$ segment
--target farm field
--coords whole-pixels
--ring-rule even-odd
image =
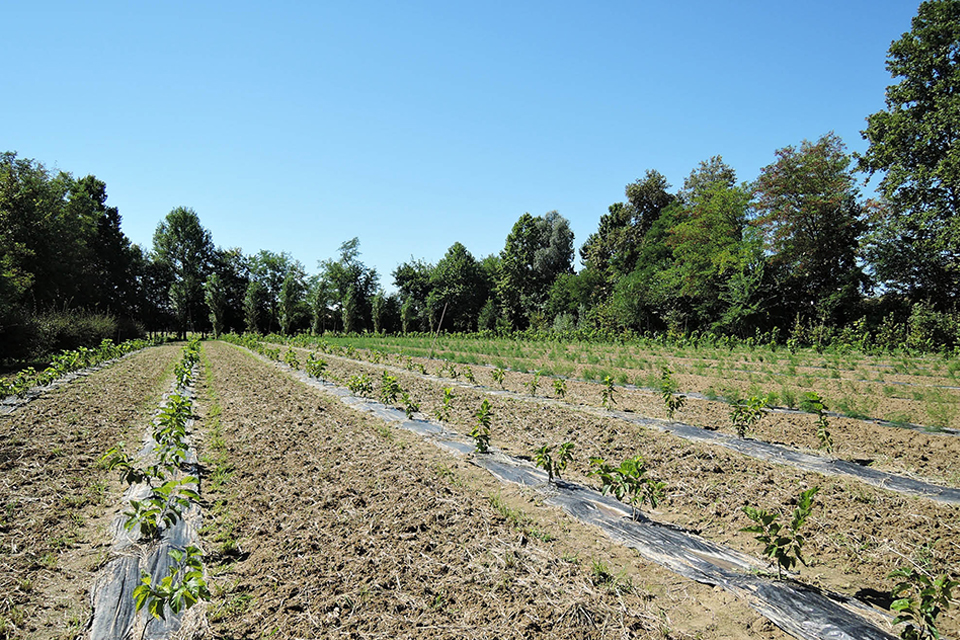
[[[401,429],[350,408],[242,348],[217,341],[205,343],[195,400],[197,445],[202,463],[203,544],[212,597],[197,637],[527,637],[774,638],[789,637],[728,592],[682,578],[545,504],[542,492],[503,485],[464,458],[444,452]],[[721,447],[689,442],[616,419],[582,412],[580,403],[600,405],[598,384],[568,381],[567,406],[545,405],[528,395],[532,374],[509,372],[503,382],[517,397],[494,396],[482,388],[455,388],[445,425],[466,434],[483,399],[492,405],[491,446],[527,460],[538,446],[569,440],[578,448],[563,478],[597,487],[586,460],[592,455],[615,461],[642,453],[654,477],[667,483],[667,501],[643,512],[655,521],[676,525],[755,557],[760,551],[741,506],[790,510],[801,490],[819,485],[799,579],[806,584],[858,597],[885,610],[892,569],[909,564],[937,574],[960,567],[960,508],[894,494],[843,478],[825,477],[747,458]],[[97,466],[97,458],[120,440],[136,441],[170,380],[180,345],[166,345],[145,350],[44,395],[0,420],[3,522],[0,531],[0,638],[63,638],[79,636],[89,615],[89,588],[108,556],[107,524],[119,508],[121,487],[115,474]],[[441,409],[445,382],[393,369],[398,381],[428,416]],[[385,365],[329,356],[326,376],[343,381],[364,372],[373,382],[374,397]],[[648,392],[619,388],[615,407],[658,415],[663,405],[644,405]],[[954,443],[954,437],[882,427],[892,434]],[[940,630],[956,637],[960,624],[955,609],[940,617]],[[485,367],[473,367],[478,384],[499,388]],[[315,351],[297,348],[292,351],[302,364]],[[554,395],[549,379],[544,377],[538,396]],[[840,447],[849,446],[837,421],[834,437]],[[950,463],[933,462],[921,470],[931,474]],[[444,363],[421,360],[431,373]],[[692,401],[676,417],[687,420]]]
[[[815,391],[825,398],[830,409],[845,415],[924,425],[930,428],[960,428],[960,360],[936,355],[869,355],[855,351],[818,353],[812,349],[799,349],[796,354],[781,346],[774,350],[768,344],[754,347],[664,346],[651,341],[643,345],[525,341],[442,336],[409,337],[375,336],[323,337],[330,345],[475,365],[487,365],[520,372],[539,372],[543,375],[597,381],[609,376],[619,383],[651,388],[657,387],[664,366],[672,371],[681,393],[695,392],[712,397],[732,399],[769,395],[771,404],[786,407],[799,407],[806,391]]]

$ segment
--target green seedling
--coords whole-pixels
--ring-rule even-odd
[[[529,392],[530,396],[536,396],[540,375],[539,371],[534,373],[532,378],[524,384],[527,388]]]
[[[638,521],[640,514],[640,507],[645,503],[650,504],[651,508],[656,508],[663,499],[666,486],[664,482],[654,480],[647,476],[648,470],[641,455],[624,460],[618,467],[614,467],[600,458],[594,457],[590,459],[590,463],[594,468],[589,474],[599,477],[601,484],[601,491],[604,495],[612,494],[619,500],[631,505],[633,519]]]
[[[200,501],[200,495],[189,486],[197,486],[198,482],[197,477],[187,476],[179,480],[170,480],[152,489],[149,495],[142,501],[130,500],[131,510],[123,513],[126,517],[125,528],[132,531],[136,530],[140,539],[157,539],[163,527],[173,527],[182,517],[184,512],[192,503]]]
[[[833,453],[834,445],[829,429],[828,418],[826,414],[828,408],[820,395],[814,392],[806,392],[804,395],[804,405],[808,411],[817,413],[816,427],[817,425],[816,436],[819,444],[818,448],[826,450],[829,453]]]
[[[493,370],[491,374],[492,379],[503,389],[504,387],[503,383],[505,375],[504,369],[498,367]]]
[[[449,420],[451,409],[452,411],[452,402],[455,397],[453,392],[453,388],[444,388],[444,393],[441,406],[436,410],[435,415],[438,420],[442,422],[445,422]]]
[[[676,411],[680,410],[685,403],[686,396],[682,395],[674,395],[676,390],[676,384],[672,377],[672,373],[669,368],[664,367],[662,370],[660,384],[660,392],[668,417],[672,420]]]
[[[312,352],[308,357],[305,367],[308,374],[320,380],[324,380],[324,374],[327,367],[327,363],[325,360],[318,358]]]
[[[953,589],[960,587],[960,583],[945,575],[935,579],[915,567],[897,569],[888,576],[900,580],[890,594],[894,599],[889,608],[896,613],[893,625],[904,625],[899,636],[904,640],[937,640],[941,638],[936,622],[940,613],[948,609],[953,601]]]
[[[413,419],[415,413],[419,411],[420,406],[408,393],[404,391],[401,396],[401,400],[407,419]]]
[[[361,396],[369,396],[372,392],[372,383],[369,378],[364,372],[351,377],[347,383],[347,387],[353,394]]]
[[[146,571],[141,571],[141,584],[134,589],[133,594],[137,612],[146,607],[151,616],[157,619],[165,619],[167,609],[175,615],[203,600],[210,600],[211,596],[203,576],[202,553],[197,547],[190,545],[185,550],[171,549],[167,552],[174,562],[171,566],[169,575],[161,579],[159,583],[154,584],[150,575]]]
[[[748,402],[737,401],[730,415],[732,423],[736,431],[739,438],[744,438],[748,432],[754,427],[765,414],[764,405],[764,399],[760,398],[756,396],[752,396]]]
[[[561,399],[565,398],[566,393],[567,389],[565,380],[561,378],[556,378],[553,382],[554,391],[557,398]]]
[[[473,384],[476,384],[476,379],[472,370],[469,366],[464,366],[463,374],[466,380]]]
[[[572,453],[575,446],[572,442],[565,442],[558,447],[556,458],[552,454],[553,448],[545,444],[534,452],[534,458],[536,466],[545,470],[548,474],[548,483],[554,482],[555,477],[559,481],[562,473],[572,459]]]
[[[603,389],[601,389],[601,403],[604,408],[610,408],[615,402],[615,396],[616,392],[614,380],[611,376],[608,375],[603,378]]]
[[[393,405],[402,391],[397,378],[388,374],[383,372],[381,380],[381,386],[379,400],[386,405]]]
[[[474,439],[477,453],[485,453],[489,451],[490,431],[490,427],[493,415],[491,406],[488,400],[484,399],[479,409],[475,415],[476,423],[469,435]]]
[[[782,514],[773,513],[747,505],[742,507],[743,512],[757,524],[740,530],[756,534],[755,539],[764,545],[763,554],[777,563],[778,578],[782,580],[782,570],[792,570],[798,561],[806,566],[806,562],[802,556],[801,550],[805,542],[804,536],[800,531],[812,512],[814,495],[819,491],[819,487],[813,487],[801,493],[788,526],[776,522]]]

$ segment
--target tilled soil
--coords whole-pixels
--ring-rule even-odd
[[[596,417],[571,408],[548,406],[524,399],[496,397],[477,389],[454,388],[453,409],[447,424],[465,434],[475,423],[474,414],[485,397],[493,407],[492,445],[508,454],[528,458],[540,445],[572,441],[577,445],[576,456],[566,474],[572,479],[594,486],[587,460],[594,455],[616,463],[628,456],[643,454],[654,477],[668,482],[668,501],[652,512],[652,518],[685,526],[707,537],[754,555],[760,552],[759,544],[740,529],[752,524],[740,509],[747,504],[771,510],[792,510],[801,491],[812,486],[821,487],[808,528],[804,555],[810,566],[802,570],[803,580],[886,606],[890,601],[881,596],[895,584],[886,576],[896,567],[915,564],[935,573],[956,572],[960,564],[960,508],[890,493],[847,478],[834,478],[750,459],[724,448],[689,442],[616,419]],[[432,415],[440,408],[444,384],[417,375],[397,372],[400,385],[415,398],[424,414]],[[374,396],[378,391],[381,366],[329,358],[329,374],[343,381],[363,371],[374,381]],[[955,634],[960,627],[955,610],[942,619],[942,629]],[[509,386],[518,382],[517,373]],[[478,382],[485,382],[477,370]]]
[[[829,417],[829,429],[835,446],[833,456],[891,472],[910,475],[938,484],[960,487],[960,436],[939,433],[928,433],[844,417]],[[812,414],[772,413],[767,413],[748,433],[749,437],[813,452],[818,452],[816,416]],[[730,416],[733,407],[723,402],[686,398],[682,407],[675,415],[675,419],[691,424],[736,435]],[[613,408],[652,417],[667,418],[664,402],[659,395],[648,390],[616,386]],[[572,404],[602,405],[603,384],[566,379],[566,401]],[[523,395],[528,395],[533,374],[506,371],[502,387]],[[411,363],[424,366],[428,373],[447,376],[450,365],[441,361],[413,357]],[[478,384],[493,388],[501,387],[492,377],[493,369],[482,366],[469,367]],[[696,376],[674,375],[678,388],[685,390],[695,390],[701,385]],[[555,378],[540,377],[537,395],[556,397],[553,387]],[[453,365],[458,370],[460,382],[467,365]],[[886,398],[887,405],[898,401]]]
[[[145,349],[96,372],[51,390],[9,415],[0,416],[0,618],[0,638],[76,638],[89,617],[89,592],[97,570],[105,559],[109,540],[104,528],[119,499],[115,475],[97,467],[97,459],[123,438],[138,441],[158,402],[180,347],[168,345]]]
[[[221,343],[204,345],[208,379],[198,387],[198,405],[207,433],[200,451],[207,467],[203,492],[208,504],[206,539],[215,597],[208,609],[209,637],[234,638],[257,636],[363,638],[610,638],[643,637],[778,638],[784,635],[726,593],[682,579],[605,540],[597,530],[572,522],[555,509],[542,506],[536,494],[499,486],[488,474],[407,434],[361,414],[237,348]]]

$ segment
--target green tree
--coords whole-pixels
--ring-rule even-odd
[[[202,227],[198,216],[191,208],[179,207],[172,210],[158,226],[153,237],[153,258],[170,273],[172,281],[169,292],[171,305],[177,321],[177,327],[180,338],[185,337],[187,330],[197,330],[196,324],[203,318],[203,284],[211,271],[214,248],[210,232]]]
[[[267,311],[268,299],[268,293],[265,286],[259,280],[251,280],[248,285],[244,299],[244,316],[246,331],[253,333],[264,333],[265,317]]]
[[[433,266],[421,260],[416,260],[411,257],[411,261],[400,264],[392,273],[394,283],[398,290],[401,307],[401,323],[403,332],[416,331],[425,331],[430,329],[430,322],[427,310],[427,300],[432,289],[431,278]]]
[[[299,262],[294,261],[288,267],[281,286],[278,305],[280,329],[284,335],[293,335],[298,329],[304,327],[308,312],[305,296],[307,291],[305,280],[305,274]]]
[[[205,302],[209,310],[209,316],[211,323],[214,336],[216,339],[223,333],[227,309],[226,293],[220,276],[216,273],[212,273],[207,279],[204,284]]]
[[[372,301],[379,284],[379,278],[376,269],[366,267],[359,259],[359,238],[354,238],[340,244],[340,260],[327,260],[320,262],[320,278],[325,282],[331,293],[332,306],[343,322],[349,317],[351,324],[350,330],[344,326],[344,330],[358,332],[370,327],[370,320],[372,313]],[[348,297],[352,308],[346,309]]]
[[[456,331],[471,331],[476,329],[479,311],[487,297],[480,265],[465,247],[458,242],[449,248],[444,256],[432,271],[430,280],[431,288],[428,296],[427,305],[431,320],[431,326]],[[442,328],[440,324],[441,315],[444,318]]]
[[[930,300],[941,309],[952,308],[960,294],[960,82],[960,0],[930,0],[920,4],[909,31],[891,44],[886,63],[887,70],[897,82],[886,89],[886,108],[869,116],[862,136],[870,142],[867,152],[858,158],[860,169],[871,173],[884,172],[879,189],[889,206],[878,210],[875,229],[867,252],[878,279],[890,289],[908,294],[914,301]]]
[[[804,140],[798,148],[789,146],[775,152],[778,160],[762,169],[754,187],[756,216],[755,222],[771,255],[769,263],[775,270],[781,300],[780,319],[784,324],[797,315],[836,324],[853,320],[867,280],[860,264],[860,241],[866,227],[863,212],[851,167],[852,160],[839,137],[831,132],[813,143]]]

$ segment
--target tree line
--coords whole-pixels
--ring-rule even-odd
[[[894,329],[922,323],[934,344],[954,344],[958,337],[957,306],[960,278],[960,0],[936,0],[922,3],[909,31],[891,45],[886,64],[895,82],[886,91],[886,108],[867,117],[865,154],[850,154],[834,132],[781,149],[753,182],[739,182],[735,170],[718,155],[699,163],[676,190],[653,168],[625,188],[623,200],[612,204],[578,251],[582,269],[574,270],[575,244],[569,222],[557,212],[520,215],[498,253],[476,259],[459,241],[435,264],[412,258],[391,272],[395,293],[385,292],[377,270],[362,263],[358,238],[342,243],[338,255],[320,262],[313,274],[288,253],[219,248],[191,208],[175,208],[158,224],[151,249],[132,244],[121,232],[119,212],[106,204],[106,186],[92,175],[79,179],[8,152],[0,156],[0,357],[21,357],[64,342],[64,312],[117,332],[156,331],[353,332],[587,330],[781,336],[827,332],[854,324],[897,337]],[[865,177],[879,174],[878,198],[864,198],[859,188]]]

